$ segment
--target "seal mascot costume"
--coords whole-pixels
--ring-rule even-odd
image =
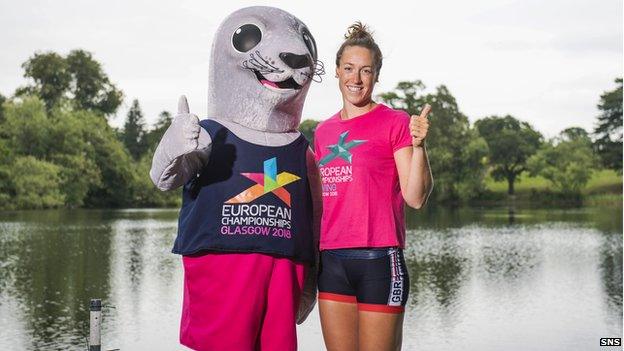
[[[150,176],[159,189],[168,190],[183,186],[183,200],[173,252],[182,255],[184,270],[184,292],[180,331],[180,343],[197,350],[296,350],[296,322],[302,323],[313,307],[316,295],[316,265],[320,211],[320,182],[313,155],[304,136],[297,131],[306,94],[311,81],[323,73],[322,65],[317,56],[315,41],[305,24],[287,12],[272,7],[249,7],[234,12],[219,26],[213,42],[209,73],[208,118],[200,121],[189,109],[185,96],[180,97],[178,112],[155,151]]]

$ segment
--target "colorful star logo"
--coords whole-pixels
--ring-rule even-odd
[[[248,203],[270,192],[274,193],[279,198],[290,207],[291,201],[290,193],[283,187],[302,178],[287,172],[277,173],[277,161],[275,157],[264,161],[264,173],[240,173],[244,176],[257,183],[225,202],[231,204]]]
[[[323,166],[331,161],[337,157],[339,157],[352,164],[352,155],[349,150],[366,142],[368,140],[354,140],[350,141],[345,144],[345,141],[349,131],[346,131],[339,135],[339,140],[337,144],[327,146],[331,153],[322,158],[319,163],[319,166]]]

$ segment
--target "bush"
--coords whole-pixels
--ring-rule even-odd
[[[63,206],[65,199],[60,190],[61,179],[60,174],[61,168],[58,166],[49,162],[39,160],[32,156],[21,156],[16,158],[11,168],[10,175],[12,187],[15,195],[13,199],[13,204],[15,208],[32,209],[38,209],[58,207]]]

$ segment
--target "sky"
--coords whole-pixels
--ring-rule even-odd
[[[303,119],[325,120],[341,108],[341,100],[334,72],[335,53],[348,26],[358,20],[370,26],[384,56],[383,66],[375,94],[392,90],[401,81],[421,79],[427,87],[426,92],[433,92],[438,85],[446,85],[456,99],[461,110],[472,121],[492,115],[510,115],[529,123],[547,137],[554,137],[565,128],[575,126],[593,131],[599,111],[596,106],[602,93],[615,88],[614,78],[623,76],[623,6],[621,0],[525,0],[347,1],[228,1],[218,5],[216,1],[128,1],[114,0],[20,1],[0,0],[0,94],[11,96],[17,87],[27,84],[21,65],[36,52],[52,51],[65,55],[74,49],[83,49],[92,53],[114,84],[125,93],[125,101],[110,123],[121,127],[133,99],[138,99],[148,124],[153,124],[162,110],[176,112],[178,97],[183,94],[188,98],[190,110],[201,118],[206,116],[208,71],[211,43],[218,24],[232,12],[245,6],[262,5],[278,7],[293,14],[307,24],[316,40],[320,60],[324,62],[327,72],[322,83],[313,83],[304,106]]]

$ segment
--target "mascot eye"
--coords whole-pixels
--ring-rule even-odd
[[[302,36],[304,41],[314,60],[318,59],[317,58],[316,45],[314,39],[310,33],[305,27],[302,32]]]
[[[235,49],[241,52],[246,52],[250,50],[256,46],[260,42],[262,38],[262,34],[260,30],[256,25],[250,24],[245,24],[238,28],[234,33],[232,37],[232,43]]]

